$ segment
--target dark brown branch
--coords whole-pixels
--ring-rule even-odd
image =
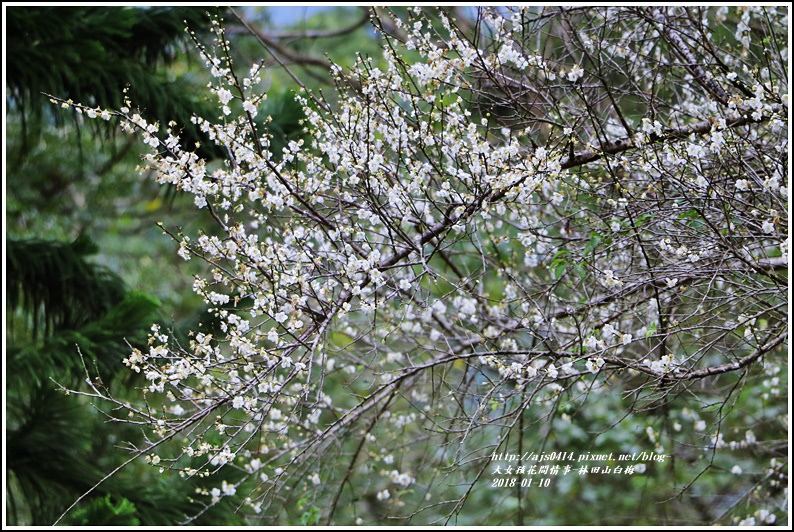
[[[659,25],[661,30],[665,37],[672,47],[674,52],[683,60],[683,66],[709,94],[722,104],[727,106],[730,98],[726,91],[712,78],[709,77],[697,59],[683,40],[668,24],[663,12],[660,10],[653,15],[653,20]]]
[[[564,157],[561,161],[561,168],[567,169],[583,165],[600,159],[607,155],[613,155],[627,151],[632,148],[637,147],[632,139],[625,138],[605,143],[598,149],[590,149],[577,152],[572,156]],[[650,143],[662,143],[677,139],[688,137],[693,134],[700,135],[709,133],[715,125],[710,119],[699,122],[675,129],[667,129],[664,135],[651,134],[649,137]],[[759,123],[768,120],[769,116],[765,116],[758,121],[743,113],[742,115],[726,122],[728,128],[740,127],[749,123]],[[783,109],[781,105],[775,103],[772,107],[772,114],[780,113]]]
[[[232,11],[241,23],[276,59],[283,66],[284,62],[308,66],[314,66],[330,70],[332,65],[328,60],[301,54],[292,50],[278,42],[277,39],[265,33],[254,27],[243,15],[236,11]]]
[[[711,367],[689,372],[682,375],[673,375],[665,378],[672,378],[678,380],[693,380],[738,370],[747,366],[761,357],[785,341],[788,335],[788,331],[783,331],[776,337],[763,346],[759,346],[754,352],[732,363]]]

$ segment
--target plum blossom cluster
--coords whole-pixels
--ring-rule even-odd
[[[627,378],[626,391],[640,408],[649,400],[641,390],[738,371],[776,355],[786,341],[786,278],[778,268],[787,262],[787,84],[779,63],[760,71],[722,69],[740,63],[741,51],[730,44],[696,53],[717,55],[693,62],[691,43],[725,14],[711,9],[704,21],[677,15],[682,8],[624,8],[596,9],[581,20],[565,10],[482,10],[479,17],[489,39],[474,39],[441,9],[435,26],[419,9],[393,21],[396,37],[377,19],[384,38],[383,58],[359,58],[349,72],[335,66],[331,72],[341,98],[333,102],[304,89],[298,93],[307,134],[276,153],[269,131],[253,120],[265,97],[259,63],[241,73],[228,54],[201,49],[213,80],[207,90],[218,106],[218,117],[192,119],[229,156],[223,165],[211,164],[183,146],[178,125],[149,123],[131,104],[116,112],[63,102],[92,118],[119,118],[123,130],[140,135],[152,150],[144,158],[161,183],[193,196],[196,208],[207,212],[214,225],[190,236],[169,228],[183,260],[201,259],[208,269],[192,283],[218,321],[220,334],[196,330],[185,344],[154,327],[147,352],[134,350],[123,363],[146,376],[146,400],[157,397],[168,407],[157,410],[128,405],[131,417],[165,439],[179,433],[186,441],[181,455],[158,459],[158,464],[190,475],[232,465],[257,483],[245,501],[256,513],[294,475],[305,474],[304,489],[326,490],[311,458],[335,451],[343,435],[360,440],[343,476],[378,467],[358,459],[373,441],[400,439],[408,448],[431,434],[462,434],[441,444],[440,463],[477,441],[474,435],[506,437],[525,408],[557,409],[563,396],[584,402]],[[526,41],[528,30],[577,21],[571,48],[549,56]],[[409,465],[380,470],[393,483],[374,497],[383,503],[424,480]],[[740,25],[783,14],[748,7],[735,30],[742,44],[753,34]],[[210,504],[241,491],[238,484],[223,483],[208,493]],[[228,50],[221,22],[215,20],[216,50]]]

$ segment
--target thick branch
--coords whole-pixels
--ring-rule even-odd
[[[788,331],[785,330],[776,337],[765,345],[759,347],[752,353],[732,363],[723,365],[705,368],[700,370],[687,372],[682,375],[675,375],[669,376],[678,380],[693,380],[738,370],[749,365],[785,341],[788,336]]]
[[[281,65],[284,61],[276,57],[279,56],[285,59],[289,63],[293,63],[308,66],[315,66],[330,70],[332,64],[327,60],[298,53],[284,46],[274,38],[261,31],[255,27],[242,15],[234,10],[235,15],[247,30],[256,37],[259,42],[275,57]]]
[[[723,105],[727,106],[729,101],[729,95],[714,79],[709,77],[695,56],[680,36],[668,25],[663,12],[659,9],[653,17],[654,21],[659,24],[662,32],[672,47],[674,51],[683,61],[683,66],[712,97],[719,101]]]
[[[613,155],[638,147],[630,137],[609,142],[604,144],[597,149],[589,149],[578,152],[572,156],[564,157],[561,161],[561,168],[568,169],[596,161],[607,155]],[[648,135],[651,143],[662,143],[677,139],[688,137],[693,134],[702,135],[709,133],[715,125],[710,119],[699,122],[675,129],[665,129],[665,134],[660,136],[655,134]],[[728,128],[740,127],[749,123],[759,123],[768,120],[769,116],[765,116],[758,121],[747,115],[743,115],[725,122]],[[772,106],[772,114],[782,113],[783,109],[782,105],[776,104]]]

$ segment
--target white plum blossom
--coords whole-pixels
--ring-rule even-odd
[[[591,358],[587,360],[586,365],[588,371],[592,373],[597,373],[604,366],[605,362],[603,358],[599,357],[594,357],[596,358]]]
[[[392,470],[390,474],[390,479],[395,483],[404,487],[408,487],[415,482],[415,478],[406,473],[400,473],[396,470]]]
[[[604,270],[601,282],[605,287],[610,288],[618,287],[622,286],[623,282],[615,276],[611,269]]]
[[[243,109],[250,114],[253,119],[257,116],[258,112],[257,105],[250,101],[244,101],[243,104]]]
[[[223,480],[221,486],[221,492],[226,496],[231,496],[235,495],[236,491],[236,487],[232,484],[227,483],[227,481]]]
[[[231,100],[233,96],[231,92],[228,89],[222,88],[217,91],[218,97],[220,101],[224,106],[228,104]]]
[[[602,330],[602,337],[606,340],[610,339],[618,333],[617,329],[611,324],[607,322],[604,326]]]
[[[773,223],[769,220],[765,220],[762,225],[762,231],[765,233],[769,234],[774,232],[775,228]]]
[[[334,89],[294,91],[302,115],[299,130],[286,141],[268,127],[276,117],[263,117],[270,66],[237,64],[219,18],[213,19],[214,44],[197,48],[212,80],[206,91],[216,111],[185,124],[153,122],[126,97],[119,111],[53,99],[86,120],[108,119],[146,143],[140,172],[184,196],[196,219],[162,227],[195,277],[186,281],[212,317],[182,338],[158,328],[122,362],[145,379],[141,393],[130,400],[106,398],[154,443],[177,441],[174,457],[149,455],[148,461],[199,479],[230,466],[235,476],[196,495],[210,505],[233,495],[249,497],[240,507],[270,517],[276,501],[327,501],[342,481],[367,487],[392,517],[449,471],[451,482],[479,480],[483,466],[465,458],[497,436],[512,446],[524,411],[555,424],[554,431],[588,430],[589,407],[606,396],[631,427],[644,422],[654,399],[664,396],[677,446],[697,448],[717,430],[745,436],[737,443],[762,453],[766,447],[748,430],[746,413],[723,407],[729,383],[769,409],[752,421],[769,441],[779,436],[781,404],[787,328],[788,209],[786,205],[788,137],[785,11],[767,6],[712,8],[618,6],[577,10],[477,9],[477,39],[445,11],[432,7],[374,15],[382,49],[329,70]],[[220,158],[207,160],[184,131],[193,125]],[[696,46],[709,41],[715,19],[723,26],[716,46]],[[732,465],[711,453],[707,467],[728,471]],[[668,435],[653,433],[658,452]],[[730,447],[719,435],[711,448]],[[774,513],[752,517],[768,524]],[[586,415],[568,414],[568,404]]]
[[[567,74],[567,79],[572,82],[575,82],[581,78],[584,74],[584,70],[578,65],[574,65]]]
[[[592,335],[587,337],[584,343],[585,347],[587,347],[588,350],[592,351],[598,348],[598,340]]]

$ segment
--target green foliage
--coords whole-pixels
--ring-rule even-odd
[[[8,349],[7,368],[11,373],[12,379],[20,379],[41,383],[40,379],[51,374],[62,379],[59,383],[64,384],[79,377],[83,362],[87,363],[96,371],[107,378],[112,378],[119,368],[120,353],[124,353],[127,348],[127,342],[141,344],[143,339],[142,331],[150,324],[155,311],[159,306],[158,301],[149,295],[137,292],[132,292],[125,295],[123,300],[111,308],[100,318],[77,329],[62,329],[41,340],[33,340],[17,343]],[[73,355],[78,346],[83,359]]]
[[[6,463],[7,475],[6,500],[9,524],[51,524],[72,500],[91,487],[94,480],[102,476],[90,459],[91,440],[87,438],[91,424],[84,407],[75,401],[68,401],[59,393],[54,390],[51,382],[24,390],[17,386],[10,387],[7,392],[6,415],[7,420],[6,443]]]
[[[84,235],[69,244],[30,239],[26,240],[7,239],[7,303],[10,308],[19,310],[31,316],[31,337],[36,338],[50,335],[59,330],[79,328],[107,312],[110,306],[119,301],[123,294],[123,284],[120,278],[111,271],[86,262],[85,257],[98,251],[94,243]]]
[[[8,483],[6,497],[10,524],[51,524],[81,495],[95,489],[63,522],[72,525],[172,525],[200,512],[190,497],[201,484],[172,477],[167,481],[155,478],[140,484],[152,471],[131,466],[103,482],[99,482],[127,456],[118,453],[117,443],[139,439],[138,431],[108,430],[107,420],[114,412],[102,412],[103,403],[91,404],[83,398],[61,394],[54,383],[76,388],[88,375],[97,387],[118,389],[127,374],[121,360],[129,353],[130,345],[145,348],[145,332],[157,318],[159,302],[147,294],[128,290],[115,274],[86,260],[98,248],[84,236],[69,244],[43,241],[9,240],[9,310],[16,318],[16,334],[10,339],[7,351],[6,460]],[[197,523],[240,523],[226,503],[205,512]]]
[[[311,506],[309,509],[301,514],[300,522],[301,526],[308,526],[317,525],[321,517],[321,512],[319,508],[315,506]]]
[[[52,523],[70,502],[96,484],[104,476],[93,455],[107,437],[96,433],[104,427],[103,417],[86,411],[88,405],[55,391],[54,379],[61,384],[75,386],[90,371],[108,384],[122,367],[120,361],[130,342],[145,345],[144,332],[155,318],[159,303],[149,295],[133,292],[128,293],[121,279],[111,271],[88,262],[86,257],[98,251],[96,245],[85,236],[68,244],[38,240],[7,239],[7,306],[14,325],[14,334],[9,336],[6,361],[7,381],[7,467],[10,481],[7,496],[12,523]]]
[[[162,123],[175,119],[185,126],[184,135],[194,143],[203,137],[189,121],[191,114],[209,111],[204,102],[197,98],[192,84],[185,78],[173,79],[156,70],[160,66],[174,62],[178,56],[178,43],[185,40],[185,24],[196,30],[206,26],[206,9],[190,7],[48,7],[17,7],[6,9],[7,60],[6,65],[9,109],[19,111],[23,126],[23,153],[27,153],[41,133],[42,127],[52,120],[62,125],[64,115],[48,104],[46,95],[61,96],[68,95],[104,108],[117,108],[124,103],[124,88],[133,87],[131,94],[143,108]]]
[[[206,113],[205,102],[193,88],[202,81],[189,75],[175,76],[161,69],[165,65],[186,64],[179,48],[186,22],[198,31],[206,21],[205,10],[192,8],[10,7],[8,11],[7,153],[16,163],[9,166],[6,302],[7,313],[6,386],[6,507],[9,525],[50,525],[79,497],[93,489],[61,522],[72,525],[174,525],[202,511],[190,498],[202,482],[152,478],[149,468],[131,464],[120,474],[101,480],[130,456],[119,444],[140,441],[140,433],[107,424],[112,411],[103,412],[104,404],[57,391],[55,383],[84,390],[87,376],[92,384],[121,395],[140,384],[121,362],[133,345],[145,349],[145,333],[158,318],[159,299],[141,291],[129,290],[122,280],[128,269],[107,259],[108,243],[132,242],[156,258],[157,252],[131,231],[118,233],[131,214],[143,228],[159,208],[145,194],[134,167],[139,161],[137,142],[117,142],[109,123],[84,134],[80,117],[67,124],[43,94],[79,94],[96,106],[117,107],[123,103],[123,90],[130,82],[136,87],[129,93],[146,108],[142,111],[164,122],[176,118],[188,126],[180,132],[187,146],[200,141],[202,133],[190,128],[190,115]],[[205,511],[196,523],[240,523],[227,504]],[[159,271],[156,283],[164,283],[162,264],[150,265]],[[98,234],[99,246],[86,235]]]
[[[140,525],[140,520],[135,516],[136,512],[135,504],[123,498],[114,505],[110,493],[103,498],[96,498],[92,500],[90,504],[74,513],[64,524],[71,526],[136,526]]]

